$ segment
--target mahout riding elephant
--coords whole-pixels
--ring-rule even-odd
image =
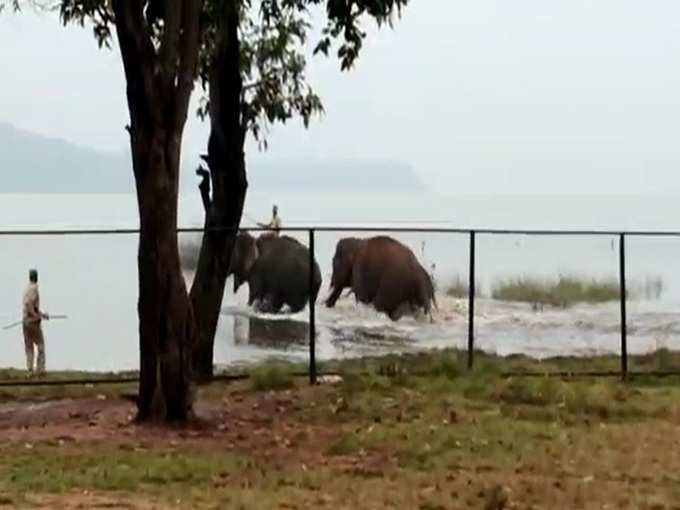
[[[326,301],[326,306],[333,307],[344,289],[349,287],[354,294],[357,301],[374,306],[377,311],[386,313],[393,321],[399,320],[403,315],[414,314],[419,310],[431,315],[431,305],[437,306],[432,280],[415,255],[407,246],[388,236],[379,236],[366,239],[352,238],[343,238],[337,243],[333,263],[333,271],[331,285],[331,293]]]
[[[256,238],[244,231],[237,235],[228,275],[233,275],[235,293],[244,282],[249,283],[249,306],[255,304],[258,309],[265,312],[278,313],[286,304],[294,314],[303,309],[308,302],[310,297],[309,284],[310,259],[308,248],[295,239],[287,236],[261,236]],[[315,303],[322,281],[319,266],[315,260],[313,272],[312,303]]]

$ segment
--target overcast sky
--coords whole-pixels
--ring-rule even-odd
[[[393,30],[371,31],[356,70],[340,74],[336,60],[313,59],[308,73],[324,100],[327,113],[306,131],[297,123],[274,130],[267,158],[366,158],[391,159],[407,163],[433,188],[465,193],[528,192],[597,192],[680,191],[680,3],[676,0],[465,0],[412,0]],[[90,31],[73,27],[63,28],[53,15],[0,16],[0,58],[3,70],[0,86],[0,119],[36,132],[103,149],[127,149],[125,91],[121,63],[116,52],[98,50]],[[202,151],[208,129],[193,118],[187,128],[186,149],[188,155]],[[252,147],[248,156],[258,156]]]

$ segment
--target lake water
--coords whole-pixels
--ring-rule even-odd
[[[137,296],[136,235],[82,235],[61,237],[4,236],[0,238],[0,323],[10,323],[19,317],[20,299],[30,266],[40,268],[43,308],[54,314],[68,314],[69,319],[49,321],[45,326],[49,369],[119,370],[138,367],[136,300]],[[491,198],[426,194],[284,194],[249,193],[244,224],[268,219],[272,202],[278,203],[285,225],[439,226],[487,228],[614,229],[680,230],[677,200],[673,197],[547,197],[513,196]],[[528,305],[514,305],[480,298],[477,309],[477,342],[481,348],[501,354],[526,353],[539,357],[568,353],[616,352],[619,344],[618,303],[533,313]],[[320,359],[443,346],[463,346],[466,341],[466,302],[440,295],[434,322],[407,319],[394,323],[349,299],[342,299],[334,311],[317,304],[319,329],[318,352]],[[477,243],[477,275],[485,291],[499,279],[512,276],[553,276],[567,274],[616,278],[618,271],[618,239],[581,237],[479,236]],[[659,300],[629,302],[631,352],[642,352],[661,346],[680,347],[680,272],[680,238],[632,238],[627,241],[627,269],[631,286],[651,276],[663,278],[664,292]],[[227,290],[216,342],[216,362],[225,366],[278,356],[299,360],[307,359],[307,313],[270,317],[252,313],[245,304],[246,287],[235,296]],[[0,195],[0,229],[79,228],[137,228],[136,197],[122,195]],[[463,235],[433,234],[393,234],[412,248],[427,268],[435,263],[435,279],[440,290],[456,276],[468,274],[468,238]],[[332,255],[338,238],[349,234],[317,233],[316,252],[324,280],[320,297],[326,296]],[[20,328],[0,332],[3,345],[0,366],[23,367],[23,347]],[[180,225],[200,226],[202,214],[199,196],[193,193],[180,198]],[[302,242],[307,243],[306,233],[294,233]]]

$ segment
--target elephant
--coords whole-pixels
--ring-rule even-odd
[[[433,283],[430,276],[407,246],[388,236],[377,236],[366,239],[352,238],[344,238],[338,241],[333,259],[333,270],[331,284],[331,292],[326,301],[326,306],[332,308],[345,288],[350,287],[357,301],[367,304],[372,304],[377,311],[387,314],[392,321],[397,321],[406,314],[414,314],[421,309],[432,318],[431,305],[437,306]]]
[[[261,236],[256,238],[245,232],[237,234],[228,275],[233,275],[234,294],[245,281],[249,284],[249,294],[248,305],[252,306],[255,302],[258,310],[277,314],[286,304],[296,314],[304,308],[310,298],[309,283],[309,250],[297,240],[287,236]],[[313,272],[312,306],[315,302],[322,282],[320,268],[315,260]]]

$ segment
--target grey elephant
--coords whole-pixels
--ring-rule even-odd
[[[325,302],[328,307],[333,307],[344,289],[349,287],[359,302],[372,305],[380,312],[384,312],[395,322],[403,316],[416,313],[420,309],[431,316],[431,305],[437,306],[432,281],[429,274],[421,265],[412,251],[400,242],[388,236],[378,236],[366,239],[350,238],[341,239],[337,244],[333,262],[333,271],[331,285],[331,293]]]
[[[287,236],[272,236],[264,235],[256,238],[243,231],[237,237],[228,274],[234,277],[234,293],[246,281],[249,285],[249,306],[255,305],[258,310],[277,314],[286,304],[293,313],[301,311],[309,301],[311,293],[312,305],[316,300],[322,281],[318,263],[314,261],[313,285],[310,294],[310,260],[308,248],[295,239]]]

